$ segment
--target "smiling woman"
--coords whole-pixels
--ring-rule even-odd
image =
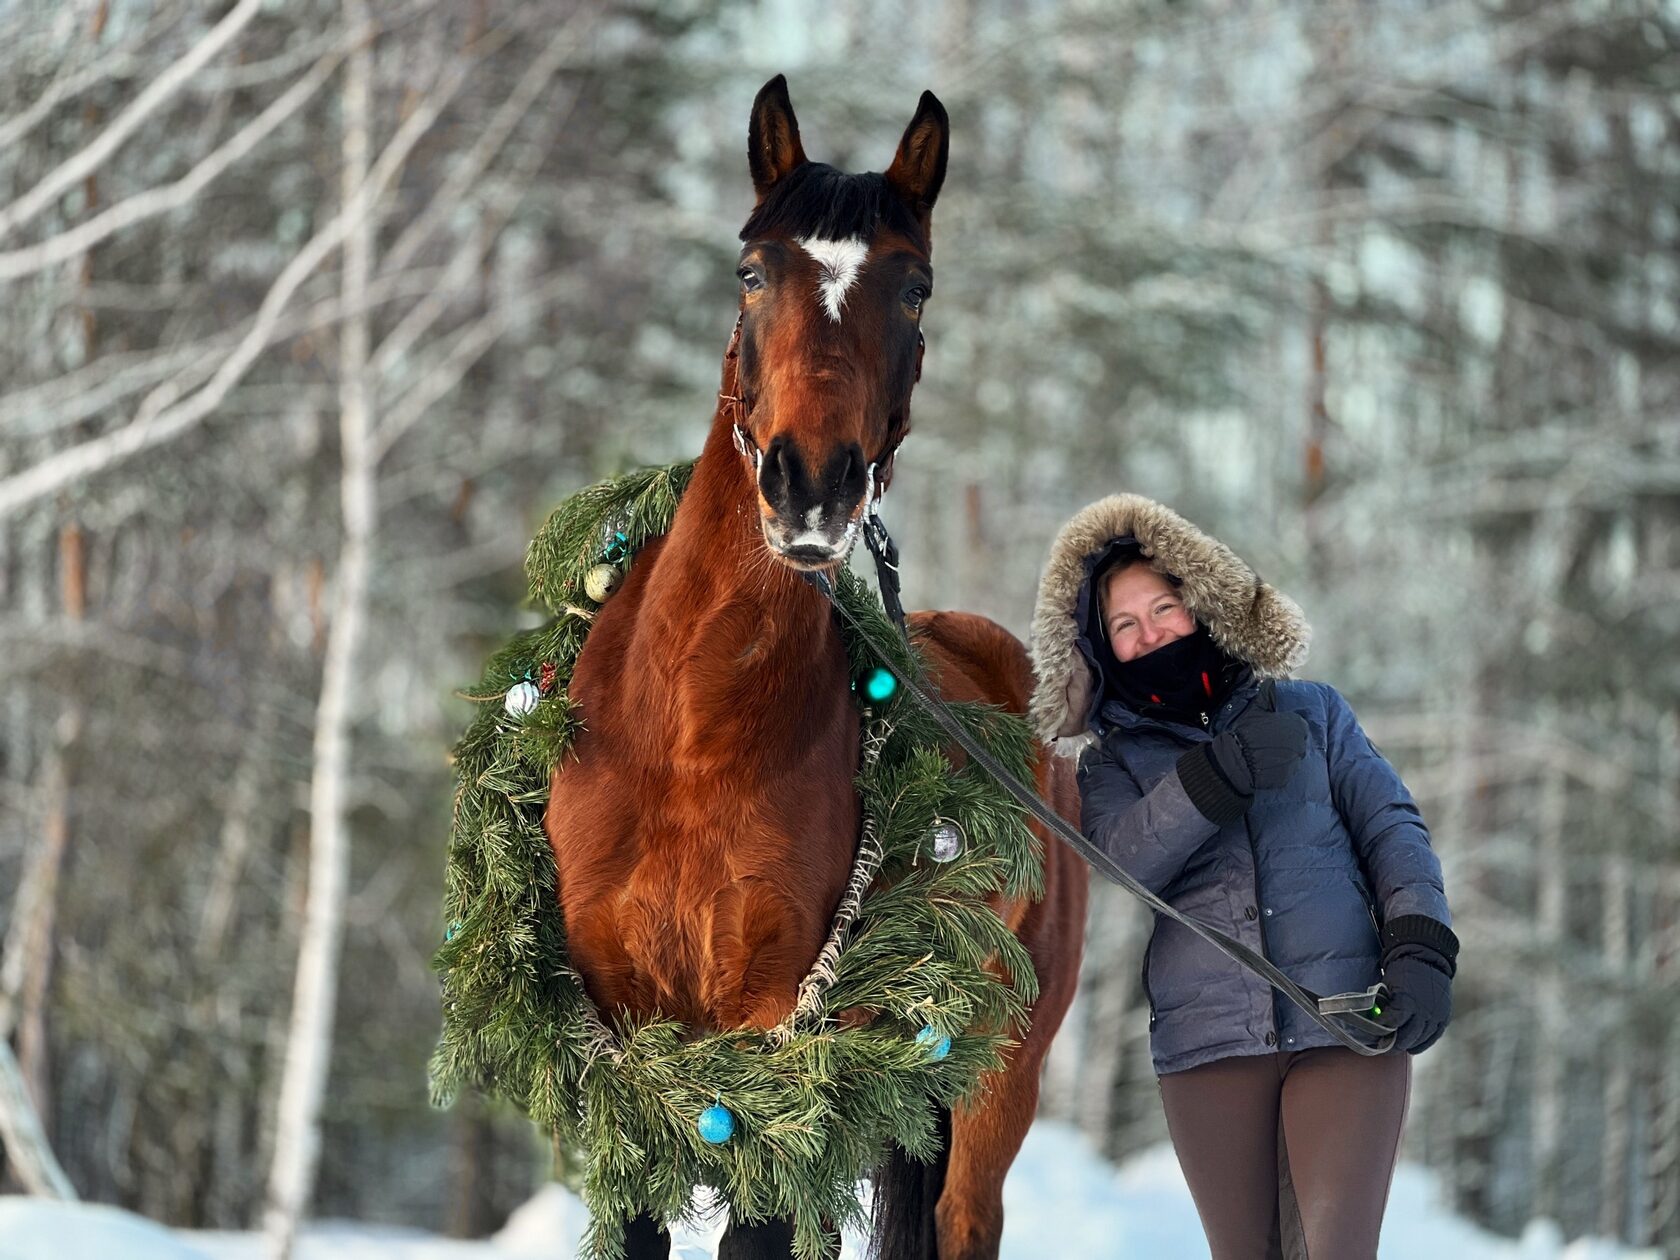
[[[1109,569],[1100,580],[1099,591],[1103,622],[1116,658],[1123,664],[1192,633],[1196,627],[1173,582],[1138,557]]]

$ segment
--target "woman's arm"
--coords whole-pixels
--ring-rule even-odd
[[[1078,778],[1082,801],[1081,823],[1084,834],[1142,884],[1159,896],[1182,870],[1194,853],[1227,822],[1241,816],[1240,806],[1226,816],[1212,789],[1198,790],[1197,766],[1206,766],[1206,759],[1196,750],[1197,760],[1186,766],[1183,760],[1146,794],[1128,770],[1109,756],[1104,745],[1089,746],[1079,760]],[[1187,770],[1197,799],[1186,789]]]
[[[1400,776],[1365,735],[1348,703],[1334,688],[1322,684],[1326,702],[1328,762],[1333,799],[1378,895],[1383,922],[1390,925],[1407,916],[1424,916],[1446,926],[1451,922],[1439,862],[1418,808]]]

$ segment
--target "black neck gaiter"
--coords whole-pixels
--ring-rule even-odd
[[[1241,664],[1218,647],[1203,624],[1197,621],[1195,632],[1126,663],[1110,658],[1108,672],[1111,692],[1134,712],[1163,711],[1168,719],[1201,726],[1201,714],[1210,713],[1229,693],[1243,670]]]

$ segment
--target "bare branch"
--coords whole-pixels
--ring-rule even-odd
[[[499,305],[476,321],[457,336],[448,354],[390,407],[372,440],[376,460],[437,401],[455,387],[465,374],[505,331],[514,318],[526,312],[546,306],[570,284],[571,276],[560,274],[552,277],[544,285],[514,301]]]
[[[452,213],[500,150],[520,120],[524,117],[582,36],[572,28],[580,20],[575,13],[557,31],[530,66],[474,144],[420,216],[405,229],[382,260],[381,271],[389,272],[402,269],[447,214]]]
[[[62,102],[72,98],[94,85],[107,79],[127,77],[139,69],[141,61],[131,53],[122,50],[97,63],[84,67],[75,73],[59,77],[21,113],[0,124],[0,151],[7,149],[27,135]]]
[[[27,247],[0,253],[0,281],[14,280],[78,256],[112,235],[187,204],[222,173],[253,150],[270,133],[304,106],[329,79],[352,40],[347,40],[321,58],[311,70],[253,120],[175,183],[134,195],[74,228]],[[363,37],[360,31],[352,39]]]
[[[561,63],[565,52],[575,45],[568,21],[533,63],[449,181],[415,222],[401,235],[388,256],[385,271],[396,271],[416,251],[441,219],[442,211],[454,207],[505,141],[518,119],[528,110]],[[376,377],[383,377],[407,352],[444,311],[451,298],[488,253],[521,197],[513,194],[502,198],[474,239],[462,247],[450,263],[445,278],[405,316],[378,347],[371,367]],[[529,178],[548,146],[545,138],[557,132],[569,117],[577,95],[575,88],[563,107],[550,112],[544,143],[532,146],[532,157],[517,166],[515,182],[528,189]]]
[[[185,55],[149,85],[93,142],[55,169],[9,207],[0,212],[0,238],[28,222],[64,192],[97,169],[156,109],[178,92],[187,81],[238,34],[251,21],[262,6],[264,0],[242,0]]]
[[[177,393],[200,386],[211,375],[220,355],[227,353],[252,326],[254,316],[224,333],[175,346],[132,354],[107,356],[74,373],[0,396],[0,432],[10,436],[39,436],[84,420],[135,391],[157,384],[160,377],[179,372],[166,386]],[[304,331],[320,329],[354,313],[344,308],[342,295],[336,292],[274,323],[265,345],[277,345]],[[370,307],[434,292],[439,284],[437,270],[427,268],[378,279],[371,283],[366,294]]]
[[[0,481],[0,516],[77,480],[105,470],[142,451],[183,434],[211,415],[266,347],[288,301],[307,276],[369,214],[410,153],[466,78],[465,65],[458,62],[444,81],[404,121],[354,198],[301,249],[271,286],[249,331],[203,389],[179,403],[179,389],[172,382],[152,391],[127,426],[55,454],[28,469]]]

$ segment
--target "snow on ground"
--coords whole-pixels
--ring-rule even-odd
[[[74,1204],[12,1196],[0,1196],[0,1260],[132,1260],[207,1260],[205,1253],[182,1241],[178,1235],[146,1219],[106,1205]]]
[[[1060,1123],[1040,1122],[1031,1131],[1005,1185],[1005,1231],[1001,1260],[1038,1260],[1046,1255],[1079,1257],[1083,1260],[1207,1260],[1208,1252],[1189,1193],[1169,1146],[1144,1151],[1117,1170],[1098,1158],[1078,1131]],[[0,1260],[263,1260],[261,1241],[255,1234],[170,1231],[117,1209],[0,1196]],[[587,1219],[576,1197],[551,1184],[518,1209],[494,1239],[473,1243],[450,1241],[424,1232],[323,1221],[305,1230],[296,1260],[569,1260]],[[1395,1176],[1379,1254],[1380,1260],[1659,1260],[1659,1254],[1590,1241],[1565,1242],[1553,1223],[1535,1220],[1518,1241],[1497,1237],[1455,1217],[1444,1207],[1437,1178],[1420,1167],[1403,1164]],[[723,1225],[721,1218],[707,1228],[675,1232],[672,1260],[710,1260]],[[862,1260],[863,1239],[848,1234],[842,1260]]]

